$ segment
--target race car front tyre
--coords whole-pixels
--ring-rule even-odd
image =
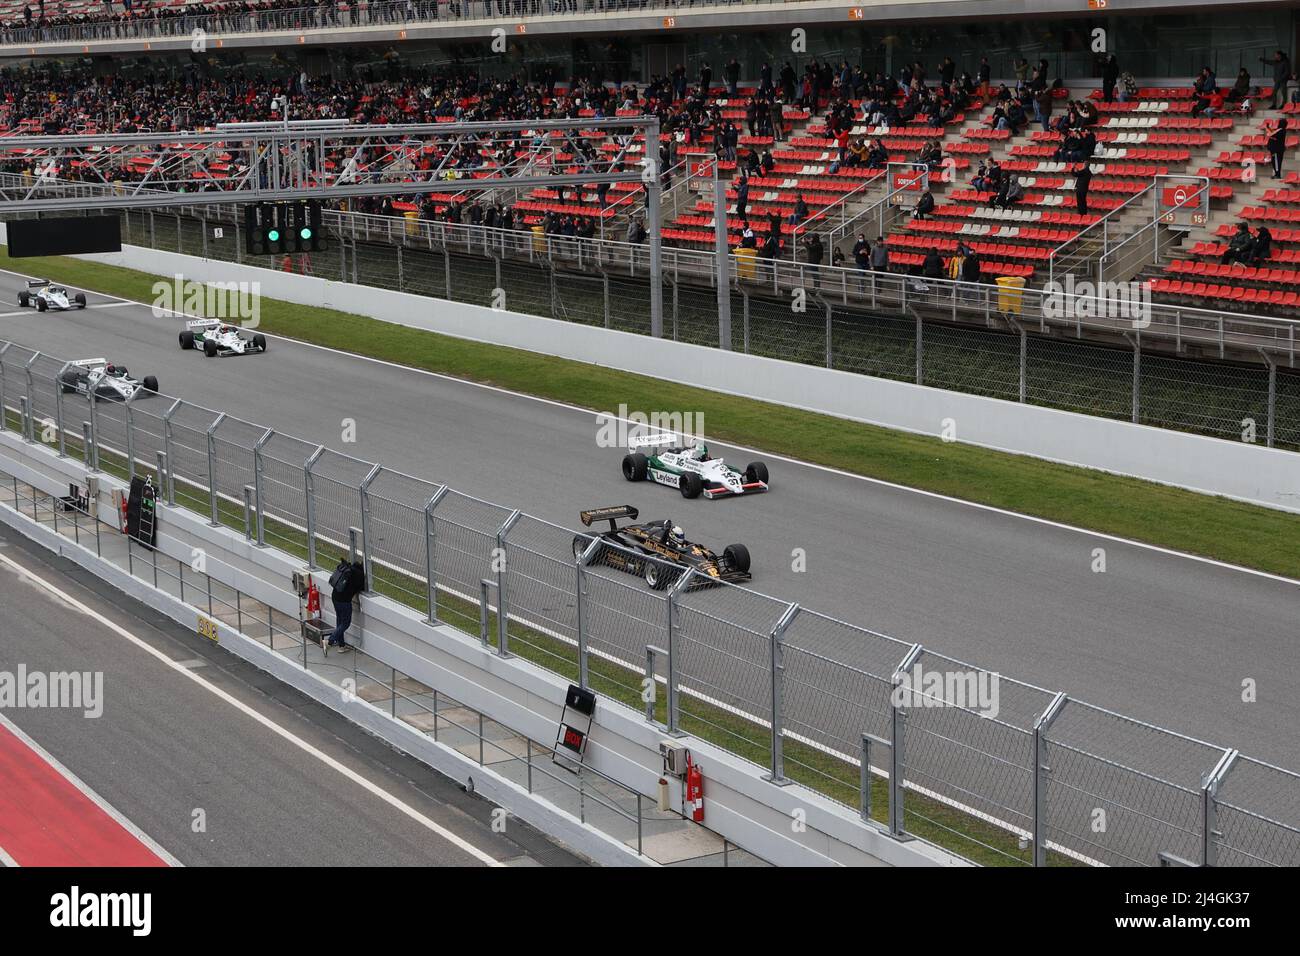
[[[20,291],[18,294],[18,302],[20,306],[25,308],[30,306],[31,302],[29,293],[25,291]]]
[[[204,353],[206,357],[216,357],[218,350],[216,343],[209,339],[205,339],[204,344]]]
[[[262,352],[266,351],[266,339],[261,333],[253,335],[252,341],[253,347]]]
[[[641,481],[646,479],[648,467],[648,461],[645,455],[638,453],[631,453],[624,456],[622,463],[622,469],[625,479],[629,481]]]
[[[44,299],[37,298],[35,302],[38,312],[44,312],[48,310],[48,305]]]
[[[182,350],[191,350],[195,348],[195,341],[194,332],[187,330],[179,332],[179,345]]]
[[[750,567],[750,555],[746,547],[741,544],[731,544],[724,549],[723,558],[729,569],[740,572],[748,572]]]
[[[767,467],[763,462],[755,462],[748,464],[744,472],[744,478],[747,484],[757,481],[767,484],[769,479],[769,475]]]
[[[158,381],[155,376],[145,376],[142,382],[143,389],[148,392],[157,393],[159,389]]]
[[[682,474],[680,481],[679,488],[681,493],[684,498],[691,499],[698,498],[703,491],[704,485],[702,477],[698,474],[693,472],[687,472]]]
[[[74,300],[79,309],[85,309],[87,306],[87,300],[84,293],[75,293]]]
[[[645,560],[643,575],[648,586],[653,590],[663,590],[669,588],[680,576],[681,572],[652,560]]]

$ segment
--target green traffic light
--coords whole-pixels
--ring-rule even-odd
[[[268,240],[272,242],[277,242],[280,238],[280,234],[278,229],[273,229],[268,232]]]
[[[312,229],[305,227],[300,230],[300,237],[305,240],[310,239],[312,235]]]

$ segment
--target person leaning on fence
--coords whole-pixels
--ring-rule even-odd
[[[327,635],[322,635],[321,641],[323,650],[329,647],[344,651],[352,649],[344,639],[352,620],[354,599],[365,590],[367,585],[363,563],[343,558],[328,580],[332,590],[331,596],[336,620],[336,627]]]

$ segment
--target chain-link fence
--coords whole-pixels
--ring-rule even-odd
[[[353,552],[366,563],[371,593],[477,636],[497,653],[522,657],[638,712],[668,733],[691,733],[762,767],[774,785],[797,784],[853,808],[890,833],[924,837],[980,862],[1004,864],[1300,864],[1300,776],[1214,744],[1197,741],[732,584],[726,584],[595,534],[569,530],[509,508],[142,388],[122,403],[86,394],[61,359],[0,341],[0,426],[119,478],[135,474],[160,484],[160,498],[244,533],[255,545],[277,547],[320,569]]]
[[[1146,317],[1074,316],[1069,301],[1055,302],[1045,291],[912,278],[904,275],[760,260],[751,273],[741,273],[730,296],[730,348],[738,351],[952,390],[1290,449],[1300,449],[1300,393],[1295,321],[1242,316],[1150,303]],[[332,212],[335,250],[299,260],[295,266],[318,276],[638,333],[650,334],[647,249],[620,243]],[[711,254],[664,249],[664,335],[676,340],[715,347],[722,344]],[[220,207],[194,212],[131,211],[124,214],[126,240],[135,244],[234,261],[245,261],[235,212]],[[224,238],[211,238],[220,223]]]

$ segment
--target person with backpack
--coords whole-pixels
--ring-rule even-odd
[[[322,635],[321,642],[322,650],[333,648],[340,651],[347,651],[353,649],[345,642],[345,635],[351,623],[353,612],[353,602],[357,595],[365,591],[367,586],[365,570],[362,562],[343,558],[330,577],[331,595],[336,621],[336,628],[327,635]]]

